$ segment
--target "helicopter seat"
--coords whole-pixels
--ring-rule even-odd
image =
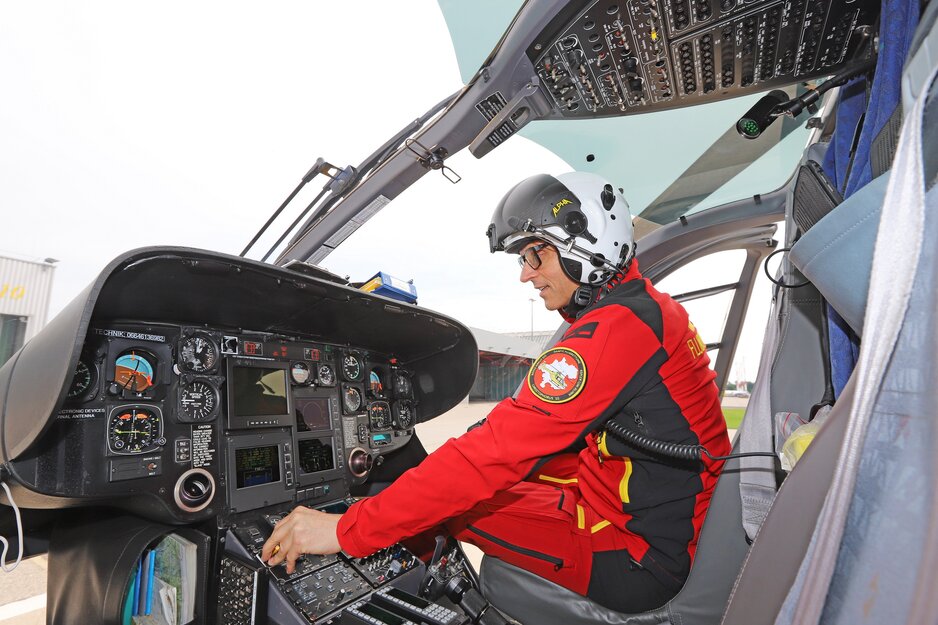
[[[480,574],[482,592],[491,603],[505,613],[525,624],[534,623],[541,625],[651,625],[677,623],[718,623],[739,570],[748,550],[746,535],[741,522],[741,502],[739,494],[739,460],[731,459],[726,464],[714,492],[709,512],[701,531],[694,564],[682,591],[664,606],[641,614],[625,614],[608,609],[585,597],[525,570],[490,556],[483,557]]]

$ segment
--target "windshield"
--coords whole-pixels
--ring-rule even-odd
[[[776,189],[788,179],[802,154],[809,136],[805,123],[786,119],[772,126],[755,142],[742,139],[734,129],[735,122],[765,94],[757,93],[744,97],[689,108],[613,118],[568,121],[534,121],[522,130],[521,134],[545,147],[565,161],[570,169],[597,173],[624,188],[633,214],[660,224],[731,201]],[[483,2],[487,9],[482,12],[474,2],[470,11],[465,4],[452,0],[438,0],[452,38],[460,73],[464,82],[469,81],[490,53],[493,46],[523,3],[518,1]]]

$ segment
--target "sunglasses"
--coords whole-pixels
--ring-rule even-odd
[[[541,266],[542,262],[538,252],[551,246],[547,243],[542,243],[528,248],[521,252],[518,258],[519,266],[523,268],[525,263],[533,269],[537,269]]]

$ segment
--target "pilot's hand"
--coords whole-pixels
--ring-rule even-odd
[[[287,573],[294,573],[297,558],[303,554],[331,554],[342,551],[337,536],[337,527],[341,514],[328,514],[299,505],[292,512],[277,523],[271,535],[263,547],[261,557],[269,566],[275,566],[285,561]]]

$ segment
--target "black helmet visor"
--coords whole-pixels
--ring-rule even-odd
[[[487,232],[491,252],[502,251],[515,254],[527,241],[539,237],[534,233],[535,228],[541,228],[552,225],[561,225],[558,218],[562,211],[564,216],[572,210],[579,211],[580,202],[570,190],[553,176],[542,174],[525,179],[509,191],[500,202],[493,215],[492,220]],[[516,236],[529,231],[530,237]],[[506,240],[510,237],[514,238],[506,246]]]

